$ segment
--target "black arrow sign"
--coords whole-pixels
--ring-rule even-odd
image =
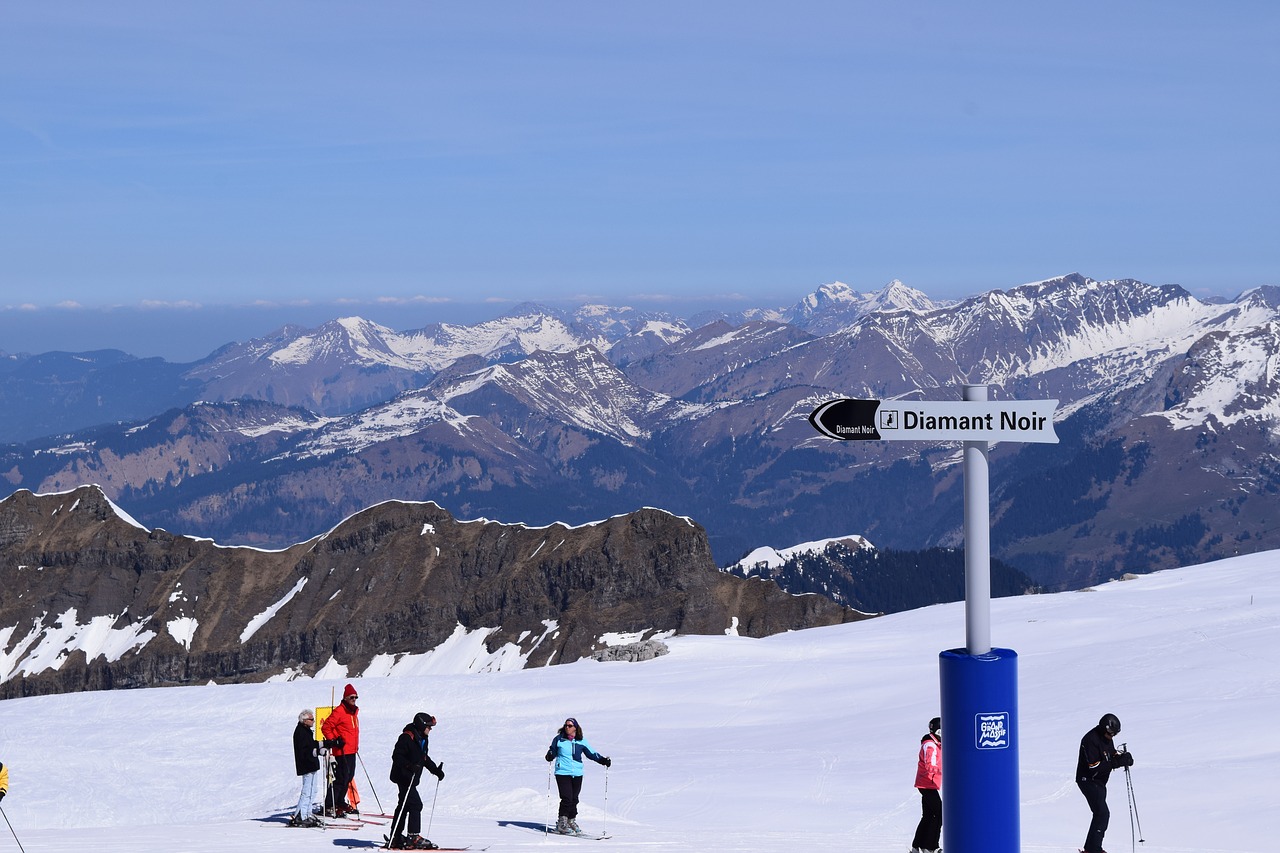
[[[814,410],[809,417],[810,423],[820,432],[829,437],[842,440],[881,440],[881,436],[877,428],[876,413],[882,401],[877,400],[848,399],[839,399],[825,403]]]

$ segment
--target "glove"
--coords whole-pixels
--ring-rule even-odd
[[[612,762],[610,758],[606,756],[601,759],[600,763],[607,768],[611,766]]]
[[[7,792],[3,790],[0,790],[0,800],[3,800]]]
[[[341,737],[331,739],[322,740],[322,747],[325,749],[341,748],[343,741]]]
[[[1134,759],[1131,753],[1125,752],[1116,756],[1116,767],[1131,767],[1134,763]]]
[[[555,756],[554,750],[549,749],[545,756],[545,760],[549,762],[554,760]]]
[[[445,775],[443,769],[443,762],[440,762],[432,772],[436,777],[439,781],[443,781]]]

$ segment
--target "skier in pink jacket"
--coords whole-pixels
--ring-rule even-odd
[[[915,784],[922,797],[922,815],[912,843],[911,853],[936,853],[940,848],[940,836],[942,824],[942,802],[940,794],[942,773],[941,721],[937,716],[929,722],[929,733],[922,737]]]

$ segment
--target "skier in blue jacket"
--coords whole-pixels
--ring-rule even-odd
[[[607,767],[611,767],[611,759],[596,752],[585,739],[581,726],[575,718],[567,718],[552,742],[545,756],[545,760],[555,762],[554,770],[560,801],[557,824],[554,830],[560,834],[583,834],[576,821],[577,810],[584,772],[583,755]]]

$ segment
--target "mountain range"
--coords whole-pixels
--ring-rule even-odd
[[[1223,303],[1200,301],[1180,287],[1072,274],[942,304],[896,281],[872,295],[831,283],[789,307],[683,319],[617,307],[587,306],[568,314],[529,304],[487,323],[397,332],[354,317],[222,347],[200,362],[183,366],[111,352],[5,356],[0,366],[0,468],[11,487],[51,493],[93,482],[145,523],[231,543],[280,548],[307,539],[359,510],[388,499],[436,501],[460,517],[570,525],[655,505],[703,524],[717,562],[725,566],[760,544],[811,541],[854,529],[888,550],[959,546],[963,503],[956,444],[833,442],[813,432],[807,414],[829,398],[959,399],[962,383],[988,382],[992,399],[1057,399],[1057,445],[998,444],[991,448],[992,553],[1048,589],[1083,585],[1102,578],[1280,546],[1272,507],[1280,482],[1280,288],[1260,287]]]

